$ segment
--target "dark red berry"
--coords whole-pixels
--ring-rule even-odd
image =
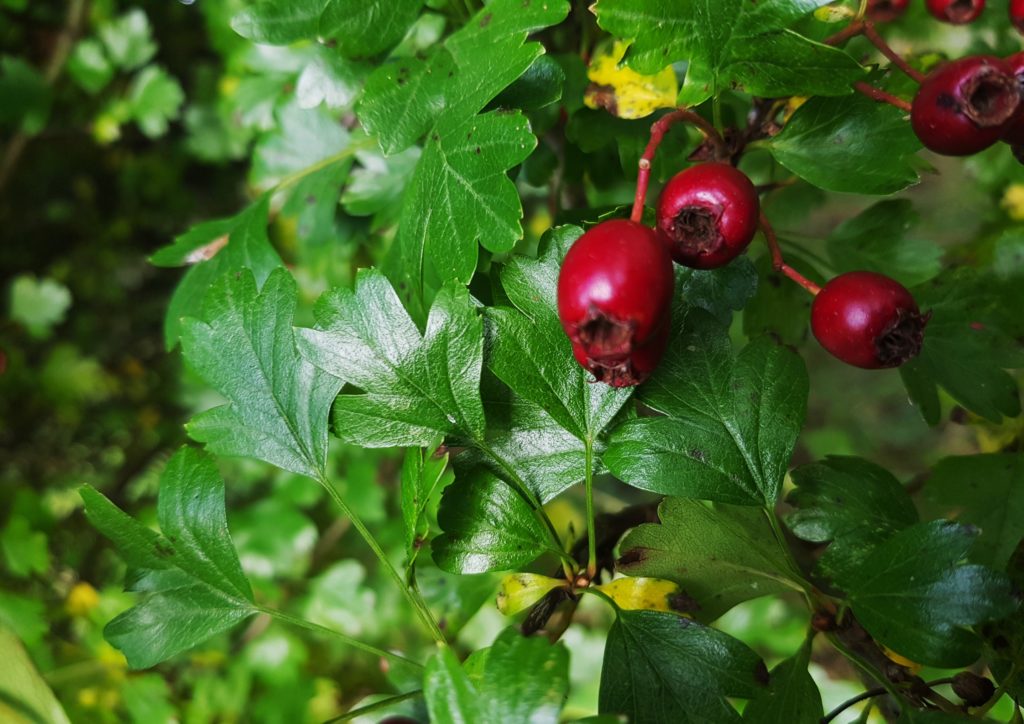
[[[657,230],[666,240],[673,257],[679,264],[698,269],[710,269],[723,266],[744,251],[750,243],[757,231],[760,212],[759,198],[755,188],[747,176],[728,164],[714,162],[700,164],[686,169],[675,175],[662,190],[657,207]]]
[[[1016,114],[1006,126],[1001,139],[1015,146],[1024,145],[1024,51],[1006,58],[1005,62],[1009,70],[1017,82],[1018,88],[1022,101]],[[1019,4],[1021,13],[1024,19],[1024,0],[1020,0]]]
[[[1024,35],[1024,0],[1011,0],[1010,4],[1009,13],[1011,24],[1020,32]]]
[[[1020,104],[1020,90],[1005,61],[989,56],[971,56],[944,64],[930,74],[922,84],[913,102],[911,120],[914,132],[927,148],[941,154],[955,156],[971,155],[985,149],[999,140],[1008,122],[1012,119]]]
[[[975,707],[984,705],[992,698],[995,693],[996,688],[991,680],[968,671],[961,671],[953,677],[952,686],[953,690],[964,702],[968,706]]]
[[[600,381],[616,387],[632,386],[644,381],[655,368],[663,353],[667,340],[674,284],[674,272],[668,251],[652,229],[627,220],[610,220],[594,226],[578,239],[569,251],[562,266],[558,283],[558,309],[562,326],[571,341],[575,358]]]
[[[816,296],[812,305],[811,324],[814,335],[824,348],[842,361],[861,368],[874,369],[896,367],[915,357],[921,350],[924,330],[930,315],[922,315],[910,292],[895,280],[875,272],[857,271],[839,275],[828,282]]]
[[[905,13],[909,6],[911,0],[869,0],[867,14],[870,19],[876,22],[888,22],[897,19]]]
[[[926,0],[927,9],[934,17],[944,22],[955,24],[967,24],[978,18],[985,9],[985,0]]]

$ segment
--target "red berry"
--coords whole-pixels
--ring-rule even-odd
[[[1016,114],[1003,131],[1002,140],[1016,146],[1024,144],[1024,51],[1007,58],[1005,62],[1017,82],[1018,90],[1021,95],[1022,101]],[[1024,22],[1024,0],[1020,0],[1017,4],[1020,9],[1023,24]]]
[[[926,0],[927,9],[934,17],[944,22],[955,24],[967,24],[977,19],[985,8],[985,0]]]
[[[897,367],[918,355],[922,346],[924,329],[931,314],[922,315],[910,292],[895,280],[874,272],[856,271],[839,275],[828,282],[816,296],[812,305],[811,320],[812,331],[821,345],[834,356],[851,365],[868,369]]]
[[[728,164],[714,162],[692,166],[675,175],[662,190],[657,207],[657,230],[666,240],[674,259],[681,264],[696,269],[709,269],[721,267],[743,252],[750,243],[757,231],[760,211],[759,197],[755,188],[747,176]]]
[[[876,22],[889,22],[897,19],[905,13],[909,6],[910,0],[869,0],[867,13],[869,18]]]
[[[558,311],[563,328],[572,342],[575,359],[599,380],[615,387],[632,386],[644,381],[655,368],[663,353],[667,340],[674,284],[674,272],[668,251],[652,229],[630,221],[621,219],[604,222],[593,227],[577,240],[566,256],[558,280]]]
[[[941,154],[955,156],[971,155],[985,149],[999,140],[1007,123],[1012,119],[1020,103],[1020,93],[1015,79],[1005,61],[989,56],[971,56],[944,64],[930,74],[922,84],[913,102],[911,114],[912,127],[917,136],[927,148]]]
[[[1010,21],[1021,33],[1024,33],[1024,0],[1011,0],[1009,9]]]

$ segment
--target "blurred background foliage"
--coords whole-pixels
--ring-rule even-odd
[[[230,22],[245,0],[40,2],[0,0],[0,363],[0,626],[12,631],[72,722],[317,722],[336,715],[382,684],[409,676],[301,631],[287,630],[262,618],[150,672],[128,673],[122,656],[102,639],[102,626],[131,602],[121,590],[123,564],[81,515],[77,486],[87,481],[144,521],[154,519],[157,477],[169,454],[185,440],[182,423],[215,400],[165,347],[164,315],[180,273],[150,265],[148,256],[199,221],[231,216],[259,192],[322,157],[325,132],[343,143],[354,130],[351,103],[370,64],[336,68],[326,47],[262,47],[235,34]],[[311,482],[250,461],[221,462],[227,483],[229,522],[244,568],[263,598],[383,647],[416,637],[392,586],[380,585],[368,553]],[[795,464],[834,454],[857,454],[884,465],[909,482],[943,456],[1020,448],[1021,419],[996,424],[973,417],[946,399],[944,422],[932,430],[910,405],[898,375],[862,373],[809,346],[804,349],[813,379],[810,417]],[[414,149],[387,159],[368,149],[337,177],[309,178],[337,194],[296,193],[273,211],[271,238],[301,285],[300,322],[309,319],[311,301],[327,286],[348,283],[355,268],[383,261],[397,215],[396,199],[419,153]],[[939,169],[903,195],[914,209],[898,211],[916,245],[910,269],[922,282],[937,271],[940,255],[990,271],[999,283],[1018,286],[1024,274],[1024,169],[1000,148],[963,162],[929,158]],[[632,199],[631,169],[643,146],[649,121],[616,119],[582,104],[585,69],[577,54],[558,55],[567,75],[562,103],[530,116],[543,141],[518,174],[526,215],[527,249],[551,223],[551,174],[560,160],[563,197],[573,202],[556,220],[571,220],[584,208],[610,207]],[[403,547],[395,493],[401,461],[392,454],[336,447],[330,468],[353,506],[391,549]],[[766,205],[795,259],[811,263],[836,225],[875,203],[866,197],[829,195],[801,183],[771,192]],[[485,646],[504,624],[491,604],[497,581],[489,576],[459,579],[424,567],[420,579],[431,604],[466,645]],[[718,623],[774,662],[795,651],[803,640],[805,617],[781,599],[741,605]],[[566,714],[586,714],[594,708],[606,619],[601,609],[585,606],[565,638],[573,654],[573,695]],[[974,35],[924,22],[917,7],[891,34],[897,49],[920,44],[957,51]],[[828,708],[861,689],[849,665],[824,658],[813,665]],[[395,52],[409,54],[435,41],[454,17],[447,0],[436,0]],[[807,302],[765,284],[753,307],[793,309]],[[551,504],[558,525],[581,527],[581,501],[571,496]],[[640,501],[638,492],[604,480],[602,506]],[[6,643],[0,675],[9,680],[22,662],[16,643]],[[552,133],[560,108],[568,114],[568,144]],[[755,153],[746,161],[752,174],[768,175],[767,160]],[[806,338],[805,315],[779,335]],[[565,41],[554,29],[548,47]]]

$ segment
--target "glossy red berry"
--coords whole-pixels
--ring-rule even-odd
[[[681,264],[696,269],[710,269],[723,266],[745,250],[757,232],[760,210],[759,198],[755,187],[747,176],[730,165],[716,162],[701,164],[687,168],[674,176],[663,189],[657,205],[657,228],[660,235],[665,239],[674,259]]]
[[[1015,146],[1024,145],[1024,51],[1007,58],[1005,62],[1018,85],[1018,90],[1021,95],[1021,103],[1016,114],[1006,126],[1001,139]],[[1020,0],[1020,6],[1021,13],[1024,18],[1024,0]]]
[[[918,355],[922,346],[924,330],[930,315],[922,315],[910,292],[895,280],[874,272],[856,271],[839,275],[828,282],[816,296],[812,305],[811,320],[812,331],[821,345],[834,356],[851,365],[868,369],[897,367]]]
[[[944,64],[930,74],[923,82],[913,102],[911,114],[912,127],[916,135],[927,148],[941,154],[955,156],[971,155],[985,149],[999,140],[1007,124],[1014,116],[1020,104],[1020,90],[1005,61],[989,56],[971,56]]]
[[[674,272],[668,251],[652,229],[628,220],[610,220],[593,227],[577,240],[566,256],[558,281],[558,311],[563,328],[571,340],[575,358],[600,381],[616,387],[632,386],[645,380],[657,365],[664,351],[667,340],[674,284]]]
[[[1011,0],[1010,4],[1009,13],[1011,24],[1024,35],[1024,0]]]
[[[977,19],[983,12],[986,4],[985,0],[926,0],[927,9],[938,20],[954,24],[967,24]]]
[[[897,19],[905,13],[909,6],[911,0],[869,0],[867,14],[870,19],[876,22],[889,22]]]

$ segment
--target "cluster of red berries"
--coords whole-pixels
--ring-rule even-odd
[[[1019,147],[1024,145],[1024,52],[1005,59],[988,56],[970,56],[943,64],[924,78],[912,104],[911,121],[915,134],[928,149],[941,154],[956,156],[973,155],[1002,140],[1014,147],[1020,157]]]
[[[759,227],[761,216],[758,192],[747,176],[726,163],[710,162],[686,168],[665,185],[658,202],[655,229],[624,219],[605,221],[589,229],[570,249],[562,266],[558,286],[558,314],[578,362],[599,380],[617,388],[642,383],[656,368],[667,348],[674,284],[673,260],[692,269],[714,269],[729,263],[749,246]],[[919,354],[927,321],[907,289],[885,275],[860,271],[840,275],[820,289],[811,284],[815,297],[811,318],[812,331],[821,344],[836,357],[855,366],[872,369],[897,366]]]
[[[927,11],[938,20],[953,24],[965,24],[973,22],[982,14],[986,6],[986,0],[926,0]],[[906,11],[911,0],[869,0],[869,17],[878,22],[886,22],[896,19]],[[1009,14],[1011,23],[1024,34],[1024,0],[1010,0]]]

